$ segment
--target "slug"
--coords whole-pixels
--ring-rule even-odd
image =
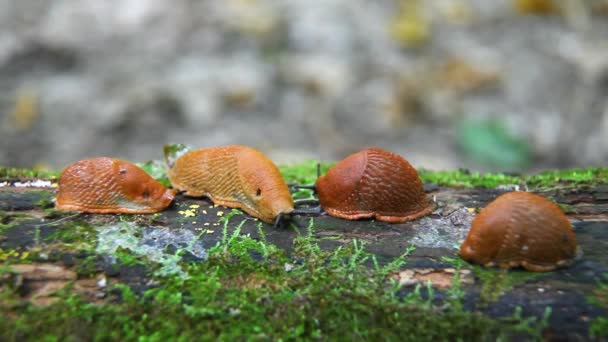
[[[140,168],[129,162],[112,158],[100,157],[79,161],[66,167],[59,178],[58,193],[56,197],[56,208],[63,210],[74,210],[92,213],[128,213],[135,214],[154,213],[162,210],[169,206],[175,195],[175,191],[167,188],[155,180]]]
[[[492,266],[497,265],[502,268],[522,267],[528,270],[541,272],[554,270],[557,266],[567,266],[576,254],[576,238],[571,225],[566,216],[558,206],[542,196],[524,192],[512,192],[501,195],[481,211],[474,220],[467,237],[460,249],[459,255],[465,260],[486,266]]]
[[[424,191],[422,183],[415,169],[402,157],[391,152],[377,148],[369,148],[351,155],[341,161],[328,171],[326,175],[319,177],[316,183],[316,188],[321,206],[329,215],[350,220],[375,217],[376,220],[394,223],[401,223],[419,218],[432,212],[435,207],[429,201]]]
[[[293,211],[294,205],[290,192],[276,165],[262,153],[250,147],[237,145],[208,148],[190,151],[175,160],[173,164],[169,165],[168,176],[173,188],[184,192],[188,196],[205,196],[210,198],[215,204],[233,208],[240,208],[249,214],[266,222],[273,222],[280,217]]]

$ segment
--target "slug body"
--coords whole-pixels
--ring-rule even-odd
[[[378,148],[370,148],[358,152],[349,156],[330,169],[327,174],[318,178],[316,188],[321,206],[329,215],[350,220],[375,217],[379,221],[398,223],[413,220],[428,214],[434,210],[434,206],[429,201],[424,191],[422,183],[416,171],[405,159],[398,155]]]
[[[215,204],[235,208],[240,208],[249,214],[266,222],[273,222],[279,215],[291,213],[295,207],[288,188],[275,164],[262,153],[250,147],[237,145],[208,148],[191,151],[178,158],[168,170],[168,175],[173,187],[180,191],[185,190],[187,196],[208,196]]]
[[[64,169],[59,179],[58,192],[56,199],[56,208],[64,210],[74,210],[92,213],[130,213],[137,214],[158,212],[169,206],[175,195],[175,191],[167,188],[155,180],[140,168],[131,163],[117,159],[102,157],[78,161]]]
[[[463,259],[486,266],[492,266],[497,265],[502,268],[523,267],[528,270],[541,272],[550,271],[560,266],[566,266],[576,255],[576,239],[571,225],[566,216],[559,207],[544,197],[526,192],[510,192],[500,196],[492,202],[477,215],[473,222],[467,237],[460,249],[460,255]]]

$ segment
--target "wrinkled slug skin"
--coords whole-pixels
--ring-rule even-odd
[[[188,152],[176,160],[172,168],[168,169],[168,175],[173,187],[180,191],[184,190],[188,196],[208,196],[215,204],[235,208],[240,208],[249,214],[266,222],[273,222],[278,215],[292,212],[294,204],[288,188],[275,164],[262,153],[250,147],[237,145],[201,149]]]
[[[344,159],[317,180],[316,187],[320,203],[323,208],[328,214],[341,218],[352,220],[375,217],[379,221],[398,223],[413,220],[428,214],[434,210],[434,206],[429,201],[424,191],[422,183],[416,171],[405,159],[398,155],[378,148],[369,148],[351,155]]]
[[[534,271],[549,271],[561,266],[566,266],[576,255],[576,238],[571,225],[566,216],[559,207],[544,197],[526,192],[510,192],[500,196],[492,202],[479,213],[473,222],[467,238],[461,246],[459,255],[464,259],[474,263],[490,266],[495,265],[505,268],[520,267]]]
[[[175,191],[166,188],[134,164],[118,159],[102,157],[79,161],[65,168],[60,177],[56,202],[56,208],[64,210],[74,210],[92,213],[154,213],[162,210],[169,206],[175,195]]]

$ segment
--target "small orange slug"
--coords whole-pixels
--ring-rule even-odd
[[[104,157],[98,157],[79,161],[66,167],[59,178],[58,193],[56,199],[56,208],[63,210],[74,210],[92,213],[126,213],[137,214],[154,213],[162,210],[169,206],[175,195],[175,191],[167,188],[155,180],[140,168],[133,164],[122,160]]]
[[[492,266],[497,265],[502,268],[522,267],[528,270],[540,272],[550,271],[560,266],[566,266],[576,256],[576,238],[571,225],[566,216],[558,206],[544,197],[535,194],[524,192],[512,192],[501,195],[481,211],[474,220],[467,237],[460,249],[459,255],[465,260],[486,266]]]
[[[195,150],[185,153],[174,161],[173,165],[169,165],[168,174],[172,187],[180,191],[185,190],[187,196],[208,196],[215,204],[233,208],[240,208],[249,214],[266,222],[273,222],[282,215],[291,213],[295,207],[288,188],[275,164],[262,153],[250,147],[237,145],[208,148]]]
[[[350,220],[375,217],[379,221],[399,223],[417,219],[432,212],[435,207],[429,201],[424,191],[422,183],[415,169],[402,157],[391,152],[377,148],[370,148],[358,152],[349,156],[338,163],[323,176],[319,177],[316,183],[316,188],[321,206],[329,215]]]

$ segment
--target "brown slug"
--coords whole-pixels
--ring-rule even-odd
[[[175,191],[167,188],[155,180],[140,168],[133,164],[122,160],[104,157],[80,160],[66,167],[61,174],[59,181],[56,199],[56,208],[63,210],[74,210],[92,213],[130,213],[134,214],[153,213],[160,211],[169,206],[175,195]]]
[[[422,183],[415,169],[402,157],[391,152],[377,148],[369,148],[351,155],[341,161],[328,171],[326,175],[319,177],[316,183],[316,188],[321,206],[329,215],[350,220],[375,217],[378,221],[397,223],[405,222],[419,218],[432,212],[435,207],[428,199],[424,191]]]
[[[576,238],[571,225],[566,216],[558,206],[544,197],[535,194],[524,192],[511,192],[501,195],[481,211],[474,220],[467,237],[460,249],[459,255],[465,260],[486,266],[492,266],[497,265],[502,268],[522,267],[528,270],[540,272],[550,271],[560,266],[566,266],[576,255]]]
[[[273,222],[281,215],[291,213],[295,207],[289,190],[276,165],[262,153],[250,147],[237,145],[207,148],[190,151],[182,155],[174,161],[173,165],[169,165],[168,174],[172,187],[180,191],[186,190],[186,196],[208,196],[215,204],[233,208],[240,208],[249,214],[266,222]]]

